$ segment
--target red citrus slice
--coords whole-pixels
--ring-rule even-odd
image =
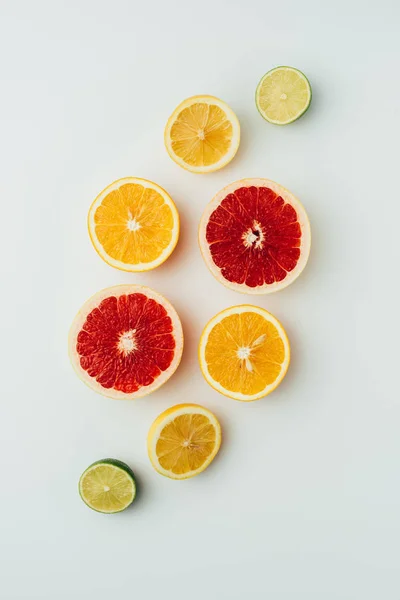
[[[71,328],[69,340],[69,352],[72,363],[79,377],[93,389],[106,396],[118,399],[130,399],[146,395],[158,388],[169,379],[179,365],[183,348],[183,337],[181,323],[173,306],[159,294],[149,288],[136,285],[121,285],[104,289],[97,293],[84,304],[75,319]]]
[[[309,221],[303,206],[290,192],[281,186],[267,179],[246,179],[233,183],[221,190],[207,206],[200,223],[199,238],[200,247],[206,263],[216,278],[228,287],[241,292],[253,294],[264,294],[282,289],[294,281],[305,267],[309,256],[311,237]]]

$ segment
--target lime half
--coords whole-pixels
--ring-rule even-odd
[[[304,114],[310,106],[312,95],[311,87],[309,82],[305,75],[300,71],[294,68],[285,66],[281,66],[273,69],[265,74],[260,81],[257,87],[256,94],[256,105],[261,115],[270,123],[282,125],[292,123]]]
[[[136,483],[134,474],[127,464],[115,459],[104,459],[94,463],[87,468],[82,475],[79,482],[79,492],[83,501],[93,510],[103,513],[114,513],[123,511],[132,503],[136,495]]]

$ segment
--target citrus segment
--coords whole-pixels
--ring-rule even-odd
[[[148,434],[148,448],[149,456],[154,468],[162,474],[174,479],[183,479],[191,477],[203,471],[211,462],[219,450],[221,439],[221,429],[218,421],[212,413],[203,407],[193,404],[181,404],[173,407],[162,413],[153,423]]]
[[[199,237],[200,248],[207,265],[218,280],[234,290],[255,294],[272,292],[287,286],[301,273],[307,261],[310,248],[310,226],[305,210],[297,199],[281,186],[267,179],[248,179],[231,184],[218,193],[206,208],[200,224]]]
[[[264,75],[258,85],[256,93],[256,101],[257,107],[261,115],[269,122],[282,125],[291,123],[296,120],[305,113],[310,104],[312,95],[310,83],[303,73],[298,70],[291,67],[277,67]]]
[[[211,96],[195,96],[184,101],[176,109],[168,121],[165,131],[165,144],[168,152],[173,160],[181,166],[193,172],[206,173],[222,168],[235,156],[240,140],[240,126],[236,116],[230,108],[222,101]]]
[[[182,330],[178,315],[170,303],[161,296],[148,288],[132,285],[122,285],[103,290],[87,301],[75,319],[70,333],[69,350],[71,361],[78,374],[90,387],[107,396],[114,398],[133,398],[146,395],[160,386],[171,376],[178,366],[182,354],[183,342]]]
[[[287,370],[290,358],[289,342],[281,324],[266,310],[248,305],[244,305],[227,309],[218,314],[208,323],[202,335],[199,348],[199,357],[201,369],[207,382],[218,391],[234,399],[246,401],[259,399],[274,390],[282,380]]]
[[[90,237],[97,252],[110,265],[125,271],[145,271],[156,267],[166,260],[173,250],[177,242],[179,234],[179,217],[176,207],[168,194],[156,184],[142,179],[130,177],[116,181],[105,189],[96,199],[89,210],[88,223]]]
[[[94,463],[84,471],[79,482],[79,492],[84,502],[91,508],[96,511],[104,513],[116,513],[126,509],[133,501],[136,495],[136,486],[135,477],[129,466],[122,462],[114,459],[104,459]]]

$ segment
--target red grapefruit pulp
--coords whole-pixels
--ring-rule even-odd
[[[183,347],[183,339],[182,330],[178,315],[170,303],[157,293],[145,287],[133,285],[120,285],[100,291],[86,302],[76,317],[71,329],[69,344],[69,352],[72,363],[79,376],[91,387],[104,395],[114,398],[133,398],[146,395],[162,385],[173,373],[179,364]]]
[[[305,266],[309,254],[311,237],[308,217],[302,205],[291,193],[281,186],[267,179],[246,179],[231,184],[218,193],[206,208],[201,221],[199,233],[199,241],[203,256],[212,273],[226,286],[241,292],[256,294],[267,293],[281,289],[296,279]]]

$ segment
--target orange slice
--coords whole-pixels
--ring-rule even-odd
[[[180,404],[172,407],[159,415],[150,428],[148,436],[148,451],[150,460],[154,468],[161,474],[174,479],[184,479],[195,476],[205,470],[216,456],[221,443],[221,427],[216,417],[208,410],[196,404]]]
[[[196,173],[208,173],[222,168],[232,160],[237,151],[240,140],[240,124],[235,114],[227,104],[212,96],[203,95],[192,97],[181,103],[175,110],[167,122],[164,139],[167,151],[173,160],[183,168]]]
[[[214,389],[231,398],[243,401],[257,400],[272,392],[280,383],[286,374],[290,360],[290,351],[289,342],[283,327],[276,318],[264,309],[249,305],[230,307],[216,315],[205,327],[199,344],[199,358],[201,370],[206,380]]]
[[[100,257],[110,265],[121,270],[134,272],[150,270],[162,264],[170,255],[176,246],[179,235],[179,216],[175,204],[165,190],[153,182],[138,178],[130,177],[116,181],[103,190],[91,205],[88,216],[88,227],[91,240]]]

